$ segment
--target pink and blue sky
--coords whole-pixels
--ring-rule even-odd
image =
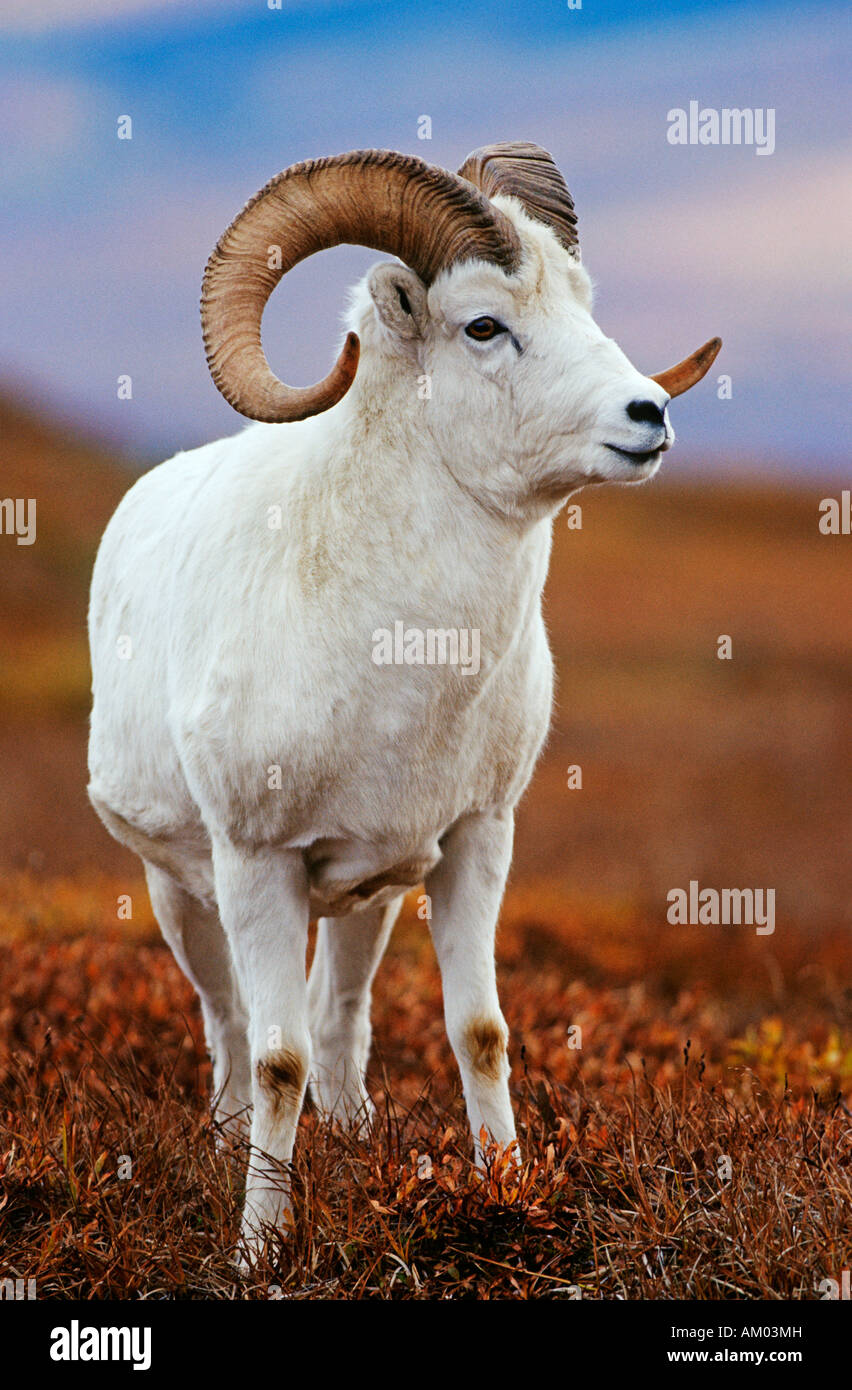
[[[726,345],[709,378],[672,410],[684,466],[716,471],[759,467],[799,476],[848,470],[850,141],[849,124],[850,23],[841,4],[636,3],[552,0],[451,5],[444,0],[281,1],[280,10],[256,0],[6,0],[0,20],[0,382],[147,462],[240,428],[240,420],[217,394],[206,371],[198,318],[199,283],[210,248],[244,201],[275,172],[296,160],[367,146],[398,148],[455,169],[473,146],[502,139],[529,139],[550,148],[564,172],[578,209],[584,258],[598,286],[596,317],[643,371],[661,370],[718,332]],[[273,298],[263,326],[266,351],[279,376],[300,385],[325,373],[338,339],[346,286],[377,259],[375,252],[341,247],[296,268]],[[750,146],[672,146],[667,138],[669,112],[694,100],[702,106],[775,109],[775,151],[763,158]],[[732,378],[732,399],[719,400],[715,380],[722,371]],[[117,399],[117,376],[132,375],[133,401]],[[132,116],[133,140],[116,139],[120,115]],[[431,117],[432,140],[418,140],[418,118]]]

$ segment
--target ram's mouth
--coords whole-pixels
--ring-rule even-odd
[[[654,449],[649,451],[632,451],[607,443],[605,447],[638,467],[649,462],[664,450],[666,446],[664,441]]]

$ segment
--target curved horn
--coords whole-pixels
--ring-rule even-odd
[[[265,303],[282,276],[298,262],[317,251],[349,242],[397,255],[429,285],[442,268],[462,259],[480,257],[513,271],[522,254],[519,239],[510,221],[477,189],[459,177],[415,157],[384,150],[364,150],[295,164],[273,178],[246,206],[221,237],[205,270],[201,302],[202,326],[209,370],[217,387],[235,409],[252,418],[269,422],[297,421],[327,409],[343,397],[354,379],[359,355],[358,335],[350,332],[335,366],[325,379],[310,388],[292,388],[279,381],[269,367],[261,345],[260,326]]]
[[[572,198],[562,176],[551,155],[540,146],[526,142],[504,142],[482,147],[472,152],[459,170],[459,175],[478,186],[489,198],[497,194],[508,194],[518,198],[531,216],[551,227],[565,248],[579,260],[579,245],[576,215]]]
[[[670,369],[650,378],[663,387],[671,397],[678,396],[692,387],[706,374],[716,357],[722,345],[722,339],[714,337],[689,357]]]

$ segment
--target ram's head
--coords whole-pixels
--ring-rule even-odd
[[[297,421],[327,410],[343,398],[356,378],[361,348],[358,332],[349,331],[336,365],[325,379],[309,389],[286,386],[271,371],[260,343],[261,317],[270,294],[286,271],[310,254],[345,242],[369,246],[400,258],[374,267],[353,300],[352,320],[377,362],[399,358],[409,387],[426,376],[430,406],[422,425],[469,482],[517,506],[528,500],[557,501],[583,482],[651,477],[674,438],[667,416],[668,400],[692,387],[706,373],[722,344],[714,338],[679,365],[650,378],[639,373],[591,317],[591,283],[581,264],[575,212],[568,188],[549,154],[535,144],[494,144],[472,153],[456,175],[395,151],[361,151],[297,164],[282,172],[254,197],[225,232],[207,264],[202,297],[202,320],[210,374],[227,400],[244,415],[267,422]]]

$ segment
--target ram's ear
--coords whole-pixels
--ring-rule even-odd
[[[413,270],[401,264],[385,262],[373,267],[368,276],[368,288],[380,319],[385,328],[394,335],[405,340],[412,340],[422,336],[428,314],[426,302],[427,288]]]

